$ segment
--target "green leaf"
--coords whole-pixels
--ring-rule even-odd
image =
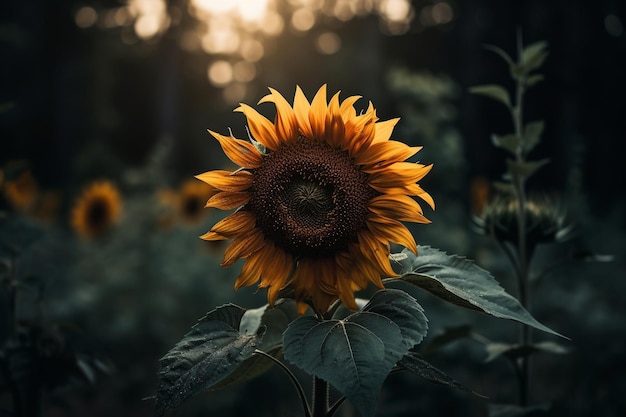
[[[542,352],[556,354],[564,354],[569,353],[569,349],[562,345],[551,341],[545,341],[539,343],[523,346],[518,344],[496,343],[487,343],[485,346],[488,356],[485,360],[485,362],[490,362],[501,356],[505,356],[513,360],[536,353]]]
[[[404,344],[408,350],[422,341],[428,330],[428,322],[423,309],[412,296],[401,290],[393,289],[378,290],[371,299],[369,303],[363,308],[363,312],[369,312],[379,314],[393,321],[399,328],[401,332]]]
[[[469,89],[470,93],[472,93],[486,96],[500,102],[504,104],[508,107],[510,107],[510,98],[509,94],[506,89],[501,86],[493,84],[488,85],[474,86]]]
[[[495,53],[499,56],[511,67],[515,64],[512,58],[502,49],[494,45],[488,44],[484,44],[483,47],[485,49]]]
[[[521,139],[517,136],[513,134],[504,135],[502,136],[494,134],[492,136],[492,143],[497,147],[506,150],[515,155],[516,154],[521,143]]]
[[[407,260],[403,261],[399,269],[400,278],[386,279],[385,283],[397,280],[405,281],[424,289],[445,300],[459,306],[486,313],[495,317],[514,320],[549,333],[564,337],[537,321],[520,303],[517,299],[507,293],[503,289],[490,273],[479,267],[473,262],[463,257],[452,255],[427,246],[418,246],[418,257],[408,250],[403,251],[407,256]]]
[[[526,79],[525,84],[527,87],[531,87],[535,85],[544,79],[544,76],[540,74],[536,74],[530,76]]]
[[[461,325],[446,328],[438,334],[431,338],[426,346],[419,350],[422,355],[423,355],[440,350],[441,349],[449,344],[462,339],[471,337],[472,335],[471,327],[468,325]]]
[[[506,196],[511,195],[515,195],[515,190],[514,185],[509,182],[495,181],[491,184],[493,185],[496,192]]]
[[[523,417],[544,415],[550,408],[550,404],[539,404],[526,407],[522,407],[514,404],[488,404],[488,417]]]
[[[266,305],[259,308],[245,311],[238,330],[242,334],[254,334],[264,327],[265,331],[262,340],[256,348],[276,358],[280,358],[282,354],[282,335],[289,323],[299,317],[296,302],[291,299],[278,301],[273,309]],[[274,361],[264,356],[258,355],[252,355],[241,363],[230,375],[208,389],[209,392],[222,389],[244,382],[262,374],[274,365]]]
[[[415,374],[423,378],[432,383],[444,385],[461,390],[482,398],[486,398],[453,379],[445,373],[432,365],[423,359],[418,354],[411,352],[406,355],[398,362],[398,366]]]
[[[524,137],[523,144],[524,152],[527,153],[531,151],[540,141],[544,128],[545,122],[540,120],[527,123],[524,127],[524,131],[523,136]]]
[[[426,331],[426,320],[421,308],[414,298],[399,290],[382,290],[375,294],[362,311],[354,313],[342,320],[323,320],[310,316],[301,317],[291,323],[284,334],[284,355],[287,360],[307,372],[327,381],[350,400],[363,416],[373,415],[378,394],[386,377],[395,364],[408,352],[409,348],[421,341]]]
[[[540,67],[546,59],[548,54],[546,50],[548,44],[544,41],[539,41],[524,48],[521,54],[520,66],[525,75]]]
[[[542,166],[546,165],[550,161],[547,158],[542,160],[536,161],[525,161],[521,162],[509,159],[507,159],[507,166],[508,172],[512,178],[527,178],[539,170]]]
[[[188,398],[205,391],[227,377],[246,359],[253,355],[263,336],[264,328],[260,327],[252,334],[241,334],[238,329],[245,310],[233,304],[227,304],[210,312],[197,323],[160,361],[161,368],[159,374],[160,378],[156,398],[156,414],[161,417],[166,411],[177,407]]]

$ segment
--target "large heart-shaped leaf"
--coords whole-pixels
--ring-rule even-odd
[[[204,391],[221,388],[254,377],[269,368],[270,363],[268,359],[253,355],[256,349],[277,353],[280,349],[282,342],[282,333],[291,319],[297,315],[294,303],[280,303],[273,310],[266,307],[248,311],[235,305],[230,304],[219,307],[206,315],[160,360],[161,367],[156,399],[156,415],[163,415],[166,411],[177,407],[186,399]]]
[[[399,280],[410,283],[424,289],[445,300],[457,305],[489,314],[495,317],[514,320],[546,332],[563,337],[563,336],[540,323],[523,307],[519,301],[504,290],[489,272],[479,267],[473,262],[463,257],[452,255],[427,246],[418,246],[418,257],[410,251],[406,250],[392,256],[396,270],[402,276],[385,282],[393,282]]]
[[[323,320],[309,316],[301,317],[290,324],[284,335],[284,354],[286,359],[303,370],[327,381],[349,399],[363,416],[371,416],[374,412],[378,393],[386,377],[395,364],[407,353],[410,348],[421,341],[426,332],[427,323],[421,307],[414,298],[402,291],[396,290],[384,290],[377,293],[363,309],[341,320]]]
[[[282,336],[289,323],[298,317],[296,302],[290,299],[278,300],[274,308],[270,308],[268,304],[256,309],[246,310],[240,322],[239,333],[246,335],[256,334],[260,329],[265,329],[262,339],[257,347],[257,349],[279,359],[282,353]],[[208,389],[208,392],[223,389],[244,382],[262,374],[274,365],[274,361],[262,355],[252,355],[239,364],[230,375]]]

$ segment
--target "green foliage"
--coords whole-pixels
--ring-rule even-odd
[[[280,300],[274,308],[267,306],[249,310],[230,304],[217,308],[203,317],[181,341],[162,358],[156,405],[158,415],[177,407],[186,399],[201,392],[222,389],[260,375],[282,358],[306,372],[329,383],[356,407],[360,414],[366,417],[373,415],[378,394],[388,374],[394,370],[407,370],[429,381],[474,393],[422,359],[413,349],[423,340],[428,328],[428,321],[420,304],[407,291],[387,288],[374,294],[369,301],[359,299],[360,310],[354,312],[340,305],[329,319],[308,315],[298,316],[295,300]],[[514,320],[552,334],[558,334],[535,320],[517,300],[506,293],[489,273],[463,257],[450,255],[427,246],[419,246],[419,257],[407,250],[391,256],[400,278],[384,280],[386,284],[403,283],[411,288],[422,288],[456,305],[498,317]],[[432,343],[441,345],[463,337],[472,337],[473,333],[467,326],[461,326],[449,334],[433,339]],[[517,348],[508,346],[493,354],[513,354]],[[531,347],[533,351],[548,349],[538,345]],[[295,377],[281,364],[296,384]],[[255,355],[260,350],[264,355]]]
[[[402,369],[407,370],[423,378],[432,383],[444,385],[464,391],[480,397],[484,397],[458,382],[446,374],[423,359],[416,352],[411,352],[406,355],[398,362],[398,366]]]
[[[527,123],[524,127],[523,140],[524,153],[529,153],[539,142],[544,129],[544,121],[535,121]]]
[[[517,61],[500,48],[493,45],[484,45],[485,49],[493,52],[506,62],[509,68],[510,75],[515,84],[515,101],[511,101],[511,96],[505,87],[493,84],[470,87],[469,92],[490,98],[503,104],[509,111],[513,124],[514,132],[502,135],[492,135],[492,143],[497,147],[505,150],[515,157],[515,161],[509,161],[504,179],[522,184],[528,177],[536,172],[547,160],[535,162],[526,161],[527,154],[534,149],[539,142],[544,129],[544,121],[535,121],[525,124],[522,120],[522,103],[526,90],[545,78],[540,74],[533,74],[533,72],[541,67],[548,55],[546,41],[540,41],[519,49]]]
[[[386,377],[395,364],[415,345],[423,339],[427,329],[427,320],[421,307],[414,298],[399,290],[383,290],[376,293],[362,311],[357,312],[341,320],[324,320],[314,317],[307,316],[299,318],[290,325],[284,335],[284,353],[287,360],[307,372],[329,382],[352,402],[363,416],[373,415],[378,394]]]
[[[505,356],[513,360],[539,352],[555,354],[564,354],[569,353],[569,349],[555,342],[549,341],[546,341],[524,346],[518,344],[496,343],[489,343],[485,345],[488,356],[484,361],[489,362],[499,357]]]
[[[156,406],[157,415],[163,415],[165,411],[179,406],[184,400],[207,390],[222,388],[251,378],[270,368],[259,357],[253,356],[256,348],[263,348],[275,353],[280,347],[282,340],[280,336],[295,313],[295,302],[279,304],[275,309],[262,308],[248,311],[233,304],[224,305],[210,312],[204,317],[160,361],[161,367]]]
[[[537,161],[522,161],[507,159],[508,176],[514,180],[527,178],[533,174],[549,162],[548,158]]]
[[[395,259],[400,262],[399,279],[420,287],[445,300],[459,306],[478,311],[500,318],[510,319],[552,334],[565,337],[540,323],[522,306],[518,300],[507,293],[499,284],[490,273],[479,267],[473,262],[463,257],[451,255],[427,246],[418,246],[419,257],[406,249],[402,252],[402,256]]]
[[[492,143],[497,147],[506,150],[514,155],[518,152],[522,143],[522,138],[514,134],[500,135],[492,134]]]
[[[492,84],[487,85],[483,85],[472,87],[470,88],[470,92],[476,94],[482,95],[490,98],[500,102],[509,107],[511,106],[511,100],[508,91],[503,87],[498,85]]]

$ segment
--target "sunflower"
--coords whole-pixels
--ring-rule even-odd
[[[181,185],[177,201],[177,211],[181,219],[186,223],[193,224],[199,221],[205,213],[203,209],[207,200],[211,193],[211,188],[200,182],[190,179]]]
[[[74,229],[79,235],[86,237],[94,237],[102,235],[112,227],[120,218],[122,205],[119,191],[111,182],[103,180],[94,182],[88,186],[77,200],[72,210],[71,222]]]
[[[277,107],[274,124],[245,103],[235,110],[246,115],[252,143],[210,131],[230,159],[241,168],[234,171],[216,170],[200,174],[196,177],[212,187],[211,196],[205,206],[236,211],[219,222],[201,238],[212,241],[234,239],[225,250],[222,266],[229,266],[242,257],[246,259],[235,285],[235,289],[260,282],[259,288],[267,288],[269,302],[272,306],[280,294],[288,294],[297,300],[301,314],[310,306],[319,314],[327,312],[331,304],[338,299],[351,309],[357,309],[354,292],[373,284],[382,288],[381,276],[395,276],[389,260],[390,242],[400,244],[417,253],[416,241],[401,221],[428,223],[420,206],[411,196],[417,196],[434,208],[433,198],[417,184],[433,167],[404,161],[422,149],[389,139],[399,118],[379,122],[371,101],[365,113],[357,114],[354,105],[360,96],[352,96],[340,101],[338,92],[328,101],[324,84],[310,103],[298,86],[292,107],[274,88],[259,103],[271,102]]]

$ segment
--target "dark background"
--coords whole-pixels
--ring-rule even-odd
[[[446,77],[456,84],[450,100],[455,115],[450,122],[459,135],[462,163],[455,172],[456,156],[431,139],[420,158],[436,167],[423,183],[440,207],[430,215],[434,228],[417,237],[418,242],[466,254],[507,275],[493,244],[469,231],[471,185],[476,178],[499,179],[505,170],[504,153],[491,145],[490,134],[510,132],[511,120],[502,106],[483,97],[467,94],[470,86],[495,82],[512,88],[504,62],[481,46],[493,43],[513,55],[519,29],[526,44],[547,40],[550,54],[541,71],[546,78],[526,95],[525,120],[546,120],[543,141],[531,155],[532,159],[550,158],[551,162],[532,178],[528,187],[565,195],[581,229],[574,246],[595,252],[614,255],[614,263],[568,268],[536,297],[536,315],[574,340],[575,353],[565,359],[547,359],[538,366],[537,400],[556,401],[555,415],[619,415],[626,410],[623,397],[624,379],[614,371],[624,364],[624,261],[625,188],[624,147],[626,136],[624,117],[626,33],[606,27],[605,18],[611,14],[626,23],[625,3],[616,0],[552,1],[458,0],[451,3],[455,20],[445,25],[421,29],[415,24],[401,36],[381,32],[379,18],[370,14],[343,23],[324,18],[309,32],[297,35],[287,30],[265,43],[266,54],[257,64],[257,77],[249,83],[245,102],[253,106],[272,86],[291,101],[296,84],[301,86],[309,98],[326,82],[330,93],[341,89],[343,98],[357,93],[374,104],[381,119],[402,116],[397,132],[411,132],[403,95],[389,86],[387,73],[393,67]],[[27,162],[41,188],[60,190],[63,200],[58,216],[59,234],[68,232],[68,214],[77,192],[88,180],[105,177],[123,183],[129,174],[144,169],[158,143],[169,143],[164,186],[225,165],[226,161],[205,129],[226,133],[229,126],[241,138],[245,119],[206,78],[206,66],[216,57],[180,50],[177,40],[192,18],[187,16],[157,39],[128,45],[121,42],[119,30],[94,26],[83,30],[74,23],[74,12],[84,4],[100,10],[120,5],[114,1],[38,1],[4,0],[0,6],[0,167],[18,159]],[[156,385],[157,361],[202,313],[229,299],[232,270],[217,294],[198,295],[215,290],[210,284],[192,285],[168,302],[172,311],[160,309],[167,290],[140,303],[145,310],[137,328],[130,339],[91,327],[89,348],[110,357],[119,370],[90,389],[53,396],[48,415],[151,415],[151,404],[139,399],[151,395]],[[245,416],[263,413],[299,412],[283,376],[276,370],[231,394],[210,394],[207,400],[195,400],[188,415],[200,415],[203,409]],[[396,379],[383,397],[380,415],[399,416],[417,412],[450,415],[481,415],[484,407],[479,401],[444,388],[419,385],[415,379]],[[510,377],[504,363],[484,365],[473,345],[462,344],[433,361],[476,390],[504,402],[510,393],[500,382]],[[58,314],[87,327],[116,314],[115,301],[103,298],[108,312],[97,311],[99,303]],[[321,55],[314,47],[315,35],[330,28],[342,38],[342,48],[334,55]],[[434,300],[421,301],[432,309],[432,329],[466,320],[448,312]],[[145,279],[139,288],[126,289],[130,297],[140,298],[161,285]],[[150,237],[145,234],[121,241],[117,247],[141,245]],[[419,389],[427,397],[417,409],[405,403]],[[66,277],[57,282],[56,305],[63,304],[63,290],[70,282]],[[74,252],[68,255],[56,244],[54,255],[66,254],[64,267],[80,261]],[[496,334],[510,335],[510,331],[471,316]],[[214,270],[220,256],[214,253],[199,263]],[[178,239],[194,239],[205,230],[199,226]],[[152,320],[172,320],[166,329],[154,330]],[[133,302],[119,310],[132,315],[139,307]],[[416,11],[433,3],[429,1],[412,1]],[[276,405],[282,396],[289,397],[283,409]],[[140,190],[129,186],[126,192],[141,196]],[[242,301],[257,295],[243,292]],[[268,388],[279,383],[280,394]]]

